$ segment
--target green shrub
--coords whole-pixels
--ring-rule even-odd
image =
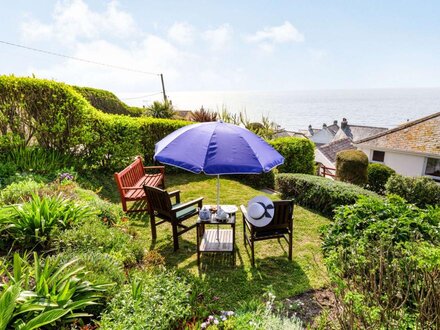
[[[363,185],[367,183],[367,178],[368,158],[365,153],[359,150],[345,150],[337,153],[336,160],[336,175],[337,179],[346,182],[358,185]]]
[[[400,196],[409,202],[421,207],[425,207],[428,205],[440,205],[440,185],[436,184],[433,179],[426,177],[407,177],[397,174],[390,177],[385,186],[387,194],[395,194]]]
[[[60,233],[55,244],[58,250],[72,250],[85,253],[92,251],[99,251],[103,253],[107,253],[118,260],[126,266],[132,266],[143,260],[145,250],[141,242],[134,238],[117,227],[109,227],[98,219],[93,219],[86,222],[81,223],[73,228]]]
[[[35,147],[24,147],[20,148],[17,148],[9,152],[6,157],[8,162],[14,164],[19,172],[27,172],[45,175],[52,174],[51,180],[55,175],[60,169],[65,168],[77,161],[75,161],[71,156],[63,154],[54,150]]]
[[[328,226],[323,235],[323,249],[330,277],[336,288],[338,303],[342,308],[338,309],[338,320],[342,328],[438,329],[440,325],[439,315],[440,306],[437,302],[437,294],[440,289],[439,273],[440,267],[440,207],[424,210],[407,203],[398,196],[390,196],[387,200],[363,197],[354,205],[340,207],[336,211],[333,223]]]
[[[121,101],[116,95],[111,92],[105,90],[88,87],[73,86],[74,89],[82,95],[85,99],[89,101],[92,106],[101,111],[107,113],[114,114],[131,115],[130,107]]]
[[[277,167],[278,171],[281,173],[295,173],[314,174],[314,145],[311,140],[303,138],[288,137],[284,137],[269,141],[269,142],[285,159],[284,164]]]
[[[9,237],[19,242],[23,246],[27,247],[36,244],[43,244],[52,237],[52,231],[58,228],[63,229],[67,228],[81,220],[89,218],[94,215],[88,207],[78,205],[72,201],[63,199],[59,196],[42,198],[34,194],[31,200],[20,205],[5,206],[0,209],[0,227],[7,232]]]
[[[2,190],[0,192],[0,205],[4,205],[21,203],[25,201],[29,201],[33,195],[37,194],[38,190],[44,186],[44,183],[35,181],[32,178],[28,178],[22,181],[15,182],[7,186]]]
[[[96,136],[89,126],[90,120],[96,110],[79,94],[71,87],[65,84],[52,81],[32,78],[17,78],[13,76],[0,76],[0,131],[4,134],[9,132],[17,136],[27,145],[37,142],[43,149],[53,149],[63,153],[77,153],[85,142],[93,140]]]
[[[175,113],[174,108],[171,102],[166,101],[162,102],[158,101],[154,101],[152,105],[146,108],[146,114],[151,117],[155,118],[170,119],[174,117]]]
[[[365,187],[370,190],[383,195],[385,192],[385,185],[391,175],[395,174],[395,171],[389,167],[383,164],[377,163],[371,163],[368,165],[367,174],[368,178],[367,183]]]
[[[94,284],[84,280],[85,271],[80,267],[75,267],[76,259],[62,264],[59,258],[51,258],[41,261],[39,256],[34,252],[33,264],[15,253],[12,265],[7,264],[2,267],[3,276],[0,288],[0,329],[31,329],[40,328],[51,323],[51,327],[60,329],[74,321],[94,316],[83,312],[87,306],[95,304],[102,294],[111,284]]]
[[[276,178],[276,184],[277,190],[281,192],[283,198],[295,198],[295,203],[320,212],[328,216],[332,216],[335,208],[342,205],[354,204],[361,195],[370,196],[378,196],[372,192],[351,184],[342,182],[335,181],[325,178],[316,176],[301,174],[279,174]]]
[[[167,272],[153,273],[145,272],[134,275],[130,284],[125,285],[110,303],[107,311],[103,314],[100,323],[100,328],[104,330],[109,329],[163,329],[165,330],[178,328],[180,324],[191,316],[191,311],[195,297],[191,293],[192,288],[190,283],[184,278],[173,272]]]
[[[16,165],[16,164],[9,162],[0,162],[0,187],[6,185],[9,180],[8,179],[16,173],[18,169]]]
[[[38,143],[44,149],[56,150],[60,153],[73,155],[77,159],[85,159],[88,165],[102,167],[113,170],[123,168],[133,160],[134,156],[140,154],[144,156],[147,164],[152,163],[155,143],[173,131],[189,123],[184,121],[150,118],[135,118],[122,115],[107,114],[95,108],[81,95],[70,86],[52,81],[32,78],[18,78],[11,76],[0,76],[0,135],[11,132],[27,145]],[[68,166],[64,162],[61,168]]]

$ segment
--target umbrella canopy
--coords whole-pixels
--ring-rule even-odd
[[[188,125],[170,134],[156,144],[154,158],[159,162],[181,168],[195,173],[203,172],[209,175],[236,174],[255,174],[269,171],[284,162],[284,158],[271,146],[260,137],[246,129],[235,125],[220,121]]]

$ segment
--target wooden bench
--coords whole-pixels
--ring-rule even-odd
[[[146,198],[143,186],[148,184],[148,186],[165,188],[165,166],[154,166],[144,167],[140,156],[139,155],[133,163],[120,172],[116,172],[114,176],[120,195],[123,210],[126,212],[133,212],[148,211],[146,203]],[[130,209],[127,208],[127,201],[141,202]]]

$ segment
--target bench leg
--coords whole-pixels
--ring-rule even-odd
[[[255,267],[255,256],[254,245],[254,241],[251,237],[251,261],[252,267]]]
[[[150,215],[150,223],[152,235],[152,239],[155,240],[156,240],[157,236],[156,230],[156,226],[154,212],[151,212]]]
[[[122,206],[124,212],[127,212],[127,202],[125,200],[121,200]]]

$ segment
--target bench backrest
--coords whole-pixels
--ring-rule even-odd
[[[135,185],[144,175],[144,169],[141,157],[137,156],[135,161],[119,173],[115,173],[118,177],[123,188],[124,187],[130,187]]]

